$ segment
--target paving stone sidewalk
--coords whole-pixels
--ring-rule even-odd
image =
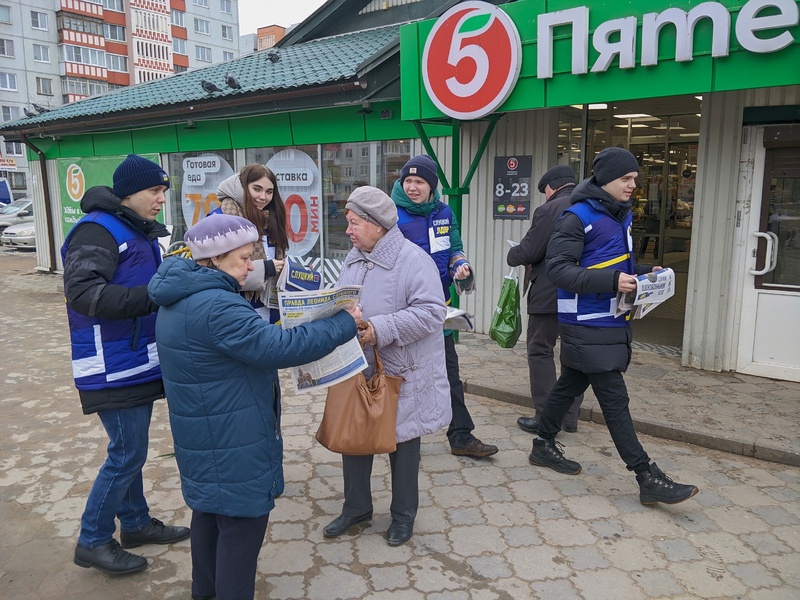
[[[704,598],[793,599],[800,597],[800,468],[648,435],[641,438],[650,455],[676,480],[698,484],[702,492],[682,505],[648,508],[639,504],[635,482],[618,458],[604,425],[582,420],[579,433],[560,436],[569,457],[582,463],[584,471],[574,478],[527,464],[531,438],[514,425],[521,406],[469,393],[468,400],[480,437],[501,447],[495,458],[478,461],[449,455],[444,433],[424,437],[420,481],[421,505],[412,541],[394,549],[385,543],[390,497],[388,459],[376,458],[373,479],[375,518],[358,533],[331,540],[322,537],[322,528],[340,512],[342,499],[341,459],[318,445],[313,437],[322,415],[324,396],[319,393],[292,393],[287,379],[283,379],[286,491],[273,510],[257,573],[257,598],[326,600],[349,599],[467,600]],[[0,442],[0,598],[29,600],[190,599],[191,568],[188,541],[168,547],[142,546],[151,566],[142,573],[116,579],[76,567],[71,561],[82,507],[105,451],[106,438],[98,419],[82,415],[70,375],[68,335],[62,297],[50,276],[32,274],[30,258],[0,254],[0,303],[0,343],[4,349],[0,372],[4,386],[0,409],[4,433]],[[154,517],[187,525],[191,514],[183,502],[172,446],[165,402],[158,402],[154,411],[149,459],[145,471],[146,492]],[[738,400],[781,394],[775,383],[724,375],[675,372],[666,360],[641,362],[670,394],[655,403],[648,399],[634,409],[652,406],[667,410],[671,396],[687,386],[704,405],[720,404],[723,392],[712,392],[719,384]],[[481,342],[463,338],[459,348],[465,379],[474,387],[484,366],[471,348]],[[518,385],[527,385],[527,377],[499,358],[490,368],[510,370]],[[638,386],[633,396],[645,396]]]

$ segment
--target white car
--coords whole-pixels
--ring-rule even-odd
[[[22,223],[33,223],[33,201],[24,197],[0,208],[0,231],[2,231],[7,227]]]
[[[0,237],[0,241],[4,247],[8,247],[22,249],[36,249],[34,222],[23,223],[6,227]]]

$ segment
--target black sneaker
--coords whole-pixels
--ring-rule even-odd
[[[635,476],[640,487],[640,502],[645,505],[649,505],[657,503],[674,504],[682,502],[697,494],[699,490],[696,486],[676,483],[659,469],[655,463],[651,463],[648,470]]]
[[[188,538],[191,530],[187,527],[175,526],[168,526],[157,519],[152,518],[151,523],[146,527],[140,531],[134,532],[120,532],[121,548],[133,548],[138,547],[144,544],[169,544],[181,541]]]
[[[529,462],[534,465],[548,467],[560,473],[572,475],[575,475],[581,472],[582,468],[579,463],[566,459],[563,454],[563,446],[554,440],[546,440],[539,438],[533,440],[532,450],[529,456]]]

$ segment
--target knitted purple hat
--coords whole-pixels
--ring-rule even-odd
[[[248,220],[238,216],[215,213],[204,218],[187,230],[184,236],[184,240],[188,246],[194,260],[220,256],[245,245],[256,241],[260,238],[256,227]]]

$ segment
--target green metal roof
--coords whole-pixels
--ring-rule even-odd
[[[136,85],[54,108],[42,114],[2,124],[0,131],[36,131],[37,126],[42,127],[77,119],[83,121],[134,113],[138,114],[148,109],[166,108],[196,104],[221,106],[235,98],[247,96],[259,96],[269,103],[271,94],[347,81],[360,76],[359,68],[386,45],[399,39],[399,25],[394,25],[324,38],[277,49],[267,49],[232,61],[173,75],[166,78]],[[242,88],[234,89],[226,84],[225,77],[230,74]],[[202,81],[213,83],[221,91],[208,92],[203,89]],[[279,60],[271,60],[277,55]]]

